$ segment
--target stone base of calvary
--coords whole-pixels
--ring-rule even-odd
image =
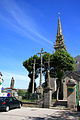
[[[64,106],[70,109],[77,110],[78,100],[78,93],[77,95],[78,91],[78,86],[77,82],[73,79],[72,78],[68,80],[67,79],[66,84],[65,91],[63,91],[63,94],[65,94],[65,96],[63,99],[63,100],[57,100],[54,104],[54,105],[52,105],[52,89],[49,87],[48,87],[44,90],[43,97],[43,107],[45,108],[49,108],[53,106],[56,105],[54,106]],[[65,98],[66,98],[65,100],[64,98]]]
[[[52,91],[51,87],[47,87],[44,89],[43,96],[43,101],[42,104],[43,104],[42,107],[40,102],[40,105],[41,107],[48,108],[55,106],[60,106],[58,107],[63,106],[65,107],[73,110],[77,110],[77,106],[79,102],[78,97],[78,85],[76,81],[77,80],[75,80],[71,78],[72,79],[70,79],[65,82],[66,86],[64,91],[63,92],[63,96],[64,96],[63,99],[64,100],[56,100],[53,104],[52,99]],[[64,83],[63,84],[65,87]],[[64,87],[63,88],[64,90]],[[65,97],[64,95],[65,94]]]
[[[77,93],[76,95],[77,91],[77,84],[75,80],[74,79],[70,79],[67,84],[67,107],[69,108],[73,108],[75,111],[77,107]]]

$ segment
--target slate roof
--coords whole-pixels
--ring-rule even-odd
[[[65,74],[63,78],[64,79],[66,77],[72,78],[71,77],[75,80],[78,81],[80,81],[80,71],[68,71],[66,72],[65,73]]]

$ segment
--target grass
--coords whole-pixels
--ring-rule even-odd
[[[20,101],[25,102],[35,102],[37,100],[29,100],[23,99]]]
[[[57,99],[52,99],[52,102],[55,102],[56,100]]]

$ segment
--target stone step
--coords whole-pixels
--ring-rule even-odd
[[[59,100],[53,103],[53,107],[59,106],[63,106],[67,107],[67,101],[65,100]]]

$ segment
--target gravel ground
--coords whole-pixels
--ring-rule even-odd
[[[0,120],[80,120],[80,112],[72,112],[68,110],[63,110],[51,109],[39,108],[35,108],[23,107],[20,109],[15,109],[11,110],[8,112],[0,112]]]

